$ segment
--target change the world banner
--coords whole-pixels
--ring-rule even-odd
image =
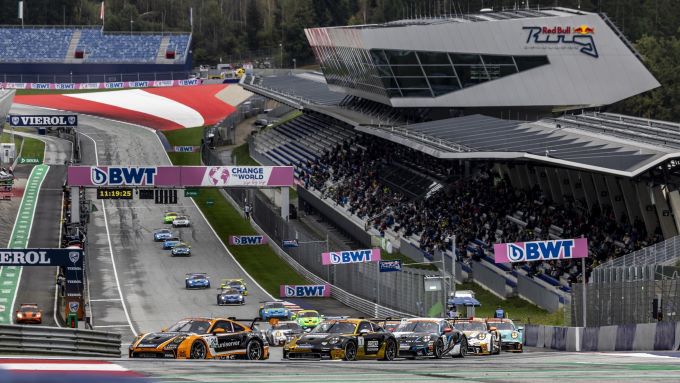
[[[511,263],[533,261],[542,261],[562,259],[567,259],[586,258],[588,255],[588,246],[586,238],[579,238],[575,239],[566,239],[543,241],[508,243],[495,244],[494,249],[495,263]]]

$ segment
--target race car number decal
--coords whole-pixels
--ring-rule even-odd
[[[218,341],[216,337],[214,336],[208,336],[207,339],[209,346],[212,349],[216,349],[218,346]]]
[[[364,337],[361,336],[357,338],[358,346],[364,346]]]

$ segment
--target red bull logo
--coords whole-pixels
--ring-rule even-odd
[[[594,32],[594,28],[586,25],[584,25],[586,24],[573,28],[573,33],[578,34],[584,35],[589,34],[593,34]]]

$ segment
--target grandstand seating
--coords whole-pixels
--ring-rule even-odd
[[[40,28],[9,28],[0,28],[0,62],[18,63],[23,62],[63,62],[67,52],[74,30],[70,29]]]
[[[102,33],[101,28],[49,28],[43,27],[19,28],[8,27],[0,29],[0,62],[11,63],[61,63],[72,62],[78,52],[84,52],[84,57],[76,62],[89,63],[157,63],[157,56],[161,47],[161,42],[164,36],[168,36],[168,43],[167,50],[175,51],[175,58],[171,63],[182,63],[186,61],[188,48],[191,38],[190,34],[178,34],[168,35],[149,33],[138,34],[108,33]],[[69,53],[70,46],[73,52]]]

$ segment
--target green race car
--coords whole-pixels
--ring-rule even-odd
[[[310,329],[315,327],[324,320],[324,316],[319,314],[316,310],[302,310],[297,313],[295,319],[299,325],[305,329]]]
[[[172,224],[179,214],[175,212],[166,212],[164,215],[163,222],[166,224]]]

